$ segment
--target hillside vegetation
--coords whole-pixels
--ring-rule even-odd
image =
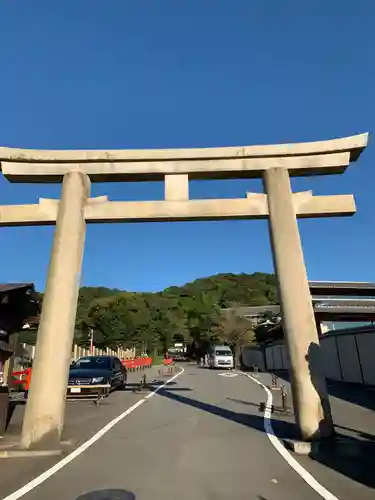
[[[176,341],[182,340],[199,345],[214,340],[226,341],[233,344],[248,342],[254,337],[248,323],[230,316],[223,317],[220,313],[220,309],[244,305],[264,305],[277,303],[276,280],[275,275],[260,273],[249,274],[221,274],[196,280],[181,286],[174,286],[157,293],[137,293],[99,287],[82,287],[80,291],[77,312],[75,340],[78,344],[85,346],[89,344],[89,328],[94,330],[95,345],[99,347],[135,346],[140,350],[145,350],[149,352],[162,351],[169,347]],[[22,332],[22,342],[35,342],[35,332]]]

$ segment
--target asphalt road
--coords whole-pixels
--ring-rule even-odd
[[[35,488],[30,483],[29,490],[21,498],[28,500],[81,500],[81,496],[90,492],[116,490],[106,496],[88,496],[86,500],[253,500],[287,500],[294,499],[309,500],[323,498],[309,486],[272,444],[264,431],[263,414],[259,412],[258,404],[266,399],[265,390],[244,375],[225,377],[218,372],[187,365],[184,372],[169,385],[160,389],[154,396],[146,400],[140,399],[137,407],[128,414],[90,447]],[[374,490],[344,477],[338,472],[324,465],[310,465],[310,459],[298,459],[305,471],[318,474],[318,482],[333,494],[326,499],[333,500],[340,490],[340,500],[373,498]],[[292,429],[292,423],[283,422],[284,430]],[[346,496],[343,484],[351,485]],[[17,496],[10,496],[7,500],[16,500]],[[134,496],[125,495],[124,491],[131,492]]]

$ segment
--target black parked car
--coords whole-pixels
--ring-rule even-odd
[[[71,365],[69,373],[68,390],[68,396],[93,396],[97,394],[108,395],[110,391],[116,388],[121,388],[125,387],[127,380],[127,371],[125,367],[117,357],[109,356],[87,356],[79,359]]]

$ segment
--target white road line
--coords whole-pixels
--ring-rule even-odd
[[[110,430],[119,422],[143,404],[148,399],[155,395],[159,391],[183,373],[185,369],[181,368],[181,371],[166,381],[165,383],[158,387],[148,395],[140,400],[106,425],[88,440],[52,467],[22,487],[4,498],[2,500],[17,500],[25,495],[44,482],[83,453]]]
[[[272,415],[271,411],[273,402],[272,392],[264,384],[250,375],[249,374],[243,373],[243,374],[262,387],[267,394],[267,401],[264,416],[264,429],[271,443],[279,453],[290,466],[313,490],[326,500],[340,500],[330,492],[323,486],[305,469],[299,463],[287,450],[277,437],[274,432],[272,425]]]
[[[229,378],[236,377],[239,375],[236,373],[219,373],[218,376],[226,377]]]

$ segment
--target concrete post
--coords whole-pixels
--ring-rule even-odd
[[[266,192],[268,196],[269,218],[269,223],[274,266],[278,281],[279,294],[286,342],[289,351],[292,392],[297,424],[303,440],[330,436],[333,431],[332,420],[324,375],[321,370],[319,337],[317,333],[311,297],[293,200],[288,170],[284,168],[272,168],[265,171],[263,178]]]
[[[60,439],[63,427],[67,384],[74,330],[85,236],[84,206],[89,195],[90,183],[88,176],[78,171],[72,171],[64,175],[52,251],[50,261],[42,310],[38,332],[35,359],[33,365],[31,384],[23,424],[21,442],[24,448],[39,446],[60,446]]]

